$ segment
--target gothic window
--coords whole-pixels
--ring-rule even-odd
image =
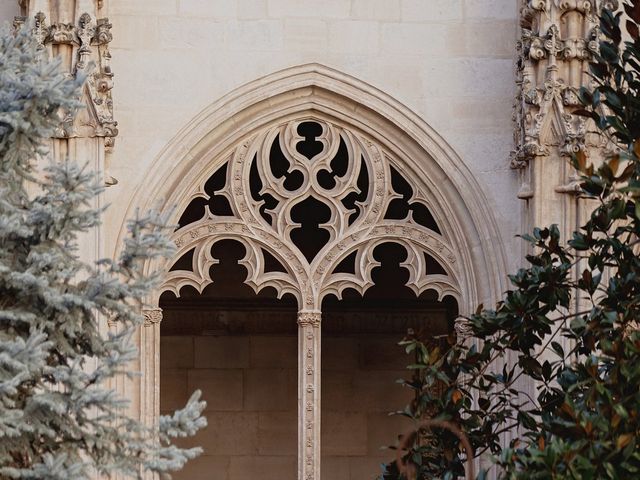
[[[422,190],[410,171],[379,144],[363,133],[319,118],[302,118],[272,126],[251,136],[230,151],[203,182],[194,188],[189,205],[182,213],[173,237],[177,250],[162,287],[164,295],[197,297],[203,291],[223,296],[228,292],[251,288],[271,308],[297,309],[298,355],[298,447],[299,479],[319,479],[320,449],[320,361],[321,309],[326,311],[326,326],[321,329],[330,335],[347,325],[340,313],[345,308],[362,308],[356,297],[374,298],[387,309],[390,300],[399,298],[414,306],[422,299],[448,306],[460,298],[460,263],[450,240],[430,205],[431,192]],[[209,319],[207,328],[223,327],[222,320]],[[446,321],[452,322],[451,314],[458,307],[447,307]],[[285,298],[284,306],[275,306],[274,297]],[[371,324],[366,328],[373,333],[378,326]],[[256,325],[247,328],[266,328]]]

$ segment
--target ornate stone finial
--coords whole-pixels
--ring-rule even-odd
[[[41,48],[43,47],[46,39],[48,35],[48,29],[46,25],[46,16],[43,12],[39,12],[35,15],[34,20],[33,28],[32,32],[37,41]]]
[[[156,307],[152,308],[146,308],[141,311],[144,317],[144,327],[148,327],[152,325],[159,324],[162,320],[163,316],[163,312],[161,308]]]

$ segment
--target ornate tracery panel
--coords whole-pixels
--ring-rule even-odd
[[[420,182],[406,174],[381,145],[361,133],[319,118],[302,118],[273,126],[253,135],[235,148],[209,177],[196,187],[173,235],[177,252],[162,289],[180,296],[181,287],[190,286],[200,291],[217,279],[210,277],[210,267],[218,261],[212,254],[212,245],[223,239],[233,239],[245,246],[246,254],[239,262],[247,269],[246,283],[256,291],[272,286],[280,296],[289,293],[297,298],[299,309],[299,479],[310,480],[320,478],[320,311],[323,298],[332,294],[340,299],[346,288],[363,294],[373,283],[371,271],[380,264],[374,256],[374,250],[383,243],[392,242],[402,246],[408,255],[401,265],[409,271],[407,286],[418,295],[428,289],[436,290],[440,299],[447,294],[460,299],[460,262],[449,238],[439,227],[436,214],[430,210],[429,192],[419,189]]]

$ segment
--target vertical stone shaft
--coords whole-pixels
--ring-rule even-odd
[[[300,311],[298,315],[298,332],[299,340],[298,353],[299,357],[298,366],[298,386],[299,390],[298,399],[298,432],[298,480],[320,480],[320,414],[321,346],[321,312]]]
[[[155,424],[160,414],[160,324],[163,317],[163,313],[161,308],[143,308],[144,324],[141,333],[140,343],[141,347],[140,352],[140,356],[142,363],[141,367],[144,374],[141,387],[141,397],[142,401],[141,410],[145,423],[149,425]]]

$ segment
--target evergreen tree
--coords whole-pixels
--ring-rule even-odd
[[[60,124],[61,114],[78,108],[82,79],[72,80],[62,73],[57,61],[47,61],[27,27],[13,34],[7,28],[0,34],[0,479],[84,479],[99,475],[121,474],[128,478],[141,478],[144,472],[168,472],[182,468],[186,461],[196,456],[200,449],[181,449],[171,444],[173,438],[192,435],[207,423],[201,415],[204,405],[197,391],[182,410],[160,418],[159,425],[151,427],[127,416],[127,401],[107,386],[108,381],[118,375],[131,375],[130,362],[138,356],[131,336],[142,326],[141,301],[157,281],[141,273],[142,262],[172,251],[157,215],[140,215],[128,223],[129,234],[118,260],[105,259],[92,266],[77,257],[78,236],[99,225],[102,211],[92,206],[101,189],[95,174],[69,161],[47,163],[49,139]],[[102,333],[107,319],[117,324],[117,332]]]

